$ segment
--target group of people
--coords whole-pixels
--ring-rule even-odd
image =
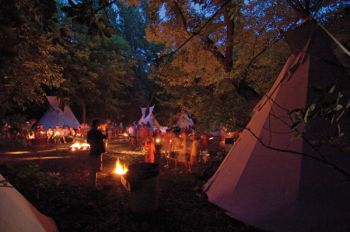
[[[43,127],[45,125],[37,124],[35,120],[30,120],[18,126],[19,125],[13,126],[7,123],[0,131],[0,144],[9,144],[29,146],[35,145],[52,144],[62,144],[69,143],[75,140],[76,138],[81,139],[86,139],[87,133],[90,129],[89,125],[85,123],[80,124],[80,126],[76,128],[67,125],[59,126]],[[100,129],[110,138],[116,136],[121,133],[124,129],[122,123],[118,124],[110,121],[108,121],[100,125]]]
[[[60,144],[72,142],[76,137],[81,138],[85,138],[88,130],[89,128],[87,124],[83,124],[78,128],[74,128],[66,126],[60,127],[61,126],[49,127],[46,131],[43,125],[38,125],[33,129],[29,130],[27,134],[27,139],[29,144]]]
[[[169,129],[164,133],[157,129],[156,130],[144,124],[137,126],[136,122],[127,129],[129,136],[129,141],[134,145],[140,145],[145,152],[145,163],[158,163],[160,159],[161,153],[165,154],[168,158],[172,158],[184,164],[189,168],[190,168],[198,162],[200,149],[206,149],[208,142],[208,137],[205,135],[200,136],[193,128],[181,129],[177,128]],[[108,138],[107,134],[103,132],[98,120],[94,120],[91,129],[87,134],[87,141],[90,145],[90,156],[89,158],[91,167],[90,172],[91,181],[95,187],[96,185],[97,173],[102,169],[102,155],[105,151],[104,140]]]
[[[200,134],[190,127],[188,128],[183,128],[175,127],[166,129],[166,131],[162,131],[159,129],[155,129],[145,124],[137,125],[135,121],[131,126],[126,129],[129,135],[129,143],[135,147],[142,148],[146,153],[145,158],[145,162],[149,162],[151,163],[155,162],[159,159],[160,153],[165,154],[165,156],[178,162],[190,165],[196,164],[200,157],[199,156],[200,152],[208,149],[209,139],[209,135],[204,133]]]

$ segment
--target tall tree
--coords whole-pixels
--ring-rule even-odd
[[[256,102],[260,94],[264,92],[266,85],[262,80],[263,85],[253,85],[255,75],[251,75],[252,67],[259,66],[261,70],[272,65],[271,71],[276,65],[271,55],[265,55],[267,48],[278,40],[280,35],[279,28],[287,28],[292,20],[287,20],[277,24],[273,24],[274,20],[290,9],[285,7],[276,12],[272,10],[273,6],[267,6],[256,1],[245,4],[241,1],[164,1],[157,5],[158,9],[153,16],[153,20],[147,31],[147,38],[152,41],[166,44],[165,54],[171,54],[171,56],[164,56],[163,63],[156,67],[153,75],[165,92],[170,91],[173,97],[166,101],[173,100],[173,106],[180,108],[186,107],[182,101],[177,101],[179,96],[173,89],[177,87],[181,89],[186,87],[188,92],[201,87],[203,91],[211,89],[208,94],[213,99],[218,99],[217,103],[222,107],[226,106],[232,109],[237,104],[250,105],[241,108],[248,108],[239,112],[232,110],[229,114],[225,111],[218,111],[213,108],[209,115],[216,115],[220,125],[227,124],[235,118],[244,118],[252,105]],[[212,102],[203,100],[201,108],[209,110]],[[200,112],[198,103],[193,102],[190,110]],[[276,54],[283,58],[286,54],[285,50],[278,53],[278,49],[274,49]],[[263,53],[266,59],[256,61]],[[214,118],[201,125],[209,124]],[[236,124],[242,126],[244,120]],[[278,43],[278,48],[285,45]],[[261,16],[256,19],[253,14]],[[271,72],[267,79],[271,80]],[[264,73],[266,77],[269,73]]]
[[[140,4],[133,5],[122,3],[117,4],[118,10],[117,10],[119,21],[115,24],[121,36],[129,43],[130,49],[128,55],[134,62],[134,69],[136,76],[134,83],[135,93],[134,97],[137,104],[145,105],[149,104],[152,99],[155,89],[154,82],[147,77],[152,72],[151,68],[155,61],[158,55],[157,54],[163,49],[163,45],[153,43],[146,40],[146,29],[149,24],[148,12],[149,10],[147,1],[143,0],[138,2]]]
[[[147,102],[152,94],[153,84],[146,76],[151,72],[150,68],[156,56],[156,52],[160,50],[162,46],[157,46],[145,40],[145,29],[148,23],[147,16],[147,6],[146,1],[142,1],[137,5],[130,5],[130,2],[118,1],[83,1],[78,3],[70,2],[60,6],[67,17],[62,18],[61,23],[68,35],[65,41],[69,49],[71,61],[66,62],[64,76],[68,80],[66,88],[82,106],[85,111],[92,112],[92,108],[99,108],[102,115],[119,115],[124,108],[126,112],[135,105]],[[68,23],[63,22],[68,19]],[[74,87],[69,87],[72,83]]]
[[[289,52],[287,46],[282,40],[284,31],[296,25],[300,19],[300,14],[296,14],[293,8],[284,0],[258,1],[253,0],[249,1],[202,1],[198,0],[176,1],[162,1],[151,1],[149,5],[156,9],[151,16],[153,20],[147,31],[147,38],[151,41],[161,42],[166,45],[165,55],[161,56],[163,63],[156,67],[154,75],[158,82],[163,88],[163,92],[172,93],[173,98],[167,98],[168,101],[172,99],[175,105],[182,104],[174,94],[173,87],[185,87],[190,91],[198,86],[206,87],[215,86],[211,96],[221,92],[222,96],[230,96],[226,91],[231,91],[231,96],[237,99],[237,95],[244,99],[245,108],[251,108],[259,97],[269,88]],[[308,1],[310,5],[309,9],[315,10],[325,6],[329,6],[330,2],[322,1],[323,5],[316,1]],[[319,17],[318,12],[313,12],[314,17]],[[199,105],[193,104],[191,111]],[[328,8],[322,8],[324,12]],[[213,115],[217,112],[209,112]],[[223,119],[227,117],[221,115]]]
[[[10,121],[18,122],[18,116],[22,114],[24,110],[34,104],[43,100],[45,95],[45,88],[58,87],[63,81],[62,76],[62,67],[54,62],[54,56],[64,51],[63,47],[53,41],[56,30],[53,19],[56,12],[55,3],[53,0],[40,1],[2,1],[0,12],[0,100],[1,107],[0,116],[2,123]]]
[[[60,13],[60,22],[62,35],[61,42],[65,47],[68,53],[58,59],[58,60],[64,68],[63,77],[66,81],[61,88],[56,89],[56,93],[63,96],[69,97],[71,101],[76,103],[82,108],[82,121],[86,121],[86,114],[89,118],[94,117],[117,119],[121,119],[120,115],[127,102],[129,102],[132,82],[135,76],[132,67],[133,62],[131,58],[124,56],[129,52],[130,48],[129,43],[116,33],[116,30],[108,20],[108,14],[104,12],[100,13],[96,11],[100,6],[98,5],[89,5],[90,2],[83,2],[80,4],[70,3],[70,5],[62,5],[57,6],[64,11]]]

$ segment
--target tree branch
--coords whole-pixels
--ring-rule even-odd
[[[188,26],[187,21],[180,5],[179,5],[177,0],[172,1],[174,2],[175,10],[177,14],[176,14],[178,19],[180,20],[183,25],[184,29],[187,33],[191,34],[193,34],[188,31]]]
[[[225,6],[231,2],[231,0],[226,0],[212,16],[196,31],[190,34],[192,35],[189,37],[174,50],[171,52],[163,55],[157,58],[158,61],[163,59],[166,57],[170,57],[175,54],[181,49],[196,36],[200,34],[203,30],[203,29],[207,27],[207,26],[213,19],[217,17],[217,16]],[[169,61],[169,59],[165,60],[168,61]]]
[[[307,139],[302,132],[297,129],[299,128],[291,128],[291,124],[290,126],[286,121],[274,114],[270,112],[270,116],[271,114],[273,117],[281,122],[286,126],[290,128],[297,133],[301,134],[302,136],[303,141],[313,149],[320,157],[320,158],[313,156],[311,157],[317,158],[323,161],[323,163],[327,164],[327,165],[332,167],[332,168],[346,176],[346,175],[350,175],[350,173],[347,171],[330,162],[324,154]],[[291,122],[293,121],[290,114],[290,111],[279,104],[270,97],[271,96],[266,95],[266,96],[271,102],[284,111],[289,115],[289,120],[290,118]],[[253,133],[252,130],[251,133]]]
[[[109,2],[105,5],[98,8],[94,11],[93,10],[93,14],[95,14],[99,12],[100,10],[104,10],[106,8],[119,1],[120,0],[113,0]]]
[[[243,80],[244,79],[245,79],[247,75],[249,70],[253,64],[257,61],[258,58],[268,50],[271,46],[275,44],[283,38],[283,36],[281,32],[280,35],[274,40],[270,43],[268,43],[257,53],[252,57],[251,58],[249,62],[242,73]]]
[[[246,127],[245,129],[249,131],[253,137],[255,137],[260,144],[266,148],[276,151],[282,152],[285,153],[294,154],[306,157],[316,161],[332,168],[336,171],[341,174],[347,178],[347,181],[350,181],[350,173],[347,171],[343,169],[342,169],[334,164],[329,162],[328,161],[318,157],[302,152],[298,152],[298,151],[284,149],[278,148],[265,144],[262,140],[262,139],[257,136],[250,128]]]
[[[203,37],[201,36],[200,35],[203,48],[212,53],[214,56],[219,62],[221,64],[225,67],[226,63],[226,58],[218,49],[215,45],[214,41],[213,41],[208,37]]]
[[[226,8],[225,7],[224,16],[224,20],[227,27],[226,33],[226,37],[225,56],[225,70],[226,72],[230,72],[232,70],[233,66],[233,50],[234,44],[233,46],[234,35],[235,25],[234,20],[231,19],[231,16],[228,9]]]

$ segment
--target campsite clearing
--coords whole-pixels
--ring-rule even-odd
[[[201,192],[201,187],[207,177],[216,168],[208,169],[209,173],[201,172],[189,173],[180,169],[176,170],[167,168],[165,163],[163,163],[160,176],[160,207],[158,211],[147,216],[138,216],[130,212],[128,205],[128,193],[119,182],[114,182],[105,175],[99,178],[101,189],[96,191],[89,187],[88,178],[87,152],[63,154],[63,156],[72,158],[59,159],[17,160],[0,166],[1,173],[8,176],[11,183],[44,214],[54,219],[60,231],[175,231],[258,231],[253,228],[236,221],[226,215],[223,211],[207,202],[205,194]],[[136,153],[127,154],[128,147],[124,144],[111,143],[110,147],[113,151],[106,154],[104,158],[104,173],[110,173],[113,168],[117,158],[128,164],[141,161],[144,156]]]

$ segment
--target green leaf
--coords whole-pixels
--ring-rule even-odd
[[[330,92],[330,94],[334,92],[336,87],[336,84],[333,84],[328,91],[329,94]]]
[[[350,106],[350,98],[347,103],[345,108],[348,109]]]
[[[334,108],[335,111],[339,111],[343,109],[344,108],[343,105],[339,104],[335,106],[337,107]]]
[[[316,106],[316,104],[311,104],[307,109],[307,110],[303,118],[304,122],[307,122],[308,120],[309,114],[313,112],[315,110]]]

